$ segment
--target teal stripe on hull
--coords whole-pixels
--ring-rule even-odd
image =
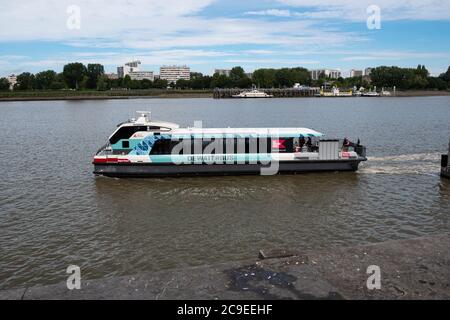
[[[249,162],[258,163],[256,162],[269,163],[272,159],[272,155],[265,153],[257,154],[259,153],[253,153],[251,154],[222,154],[204,155],[200,154],[194,155],[150,155],[149,158],[152,163],[186,163],[184,164],[193,163],[227,163],[225,162],[236,163],[236,162],[243,163]]]

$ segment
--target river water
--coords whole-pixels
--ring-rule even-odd
[[[253,258],[264,248],[318,249],[341,246],[347,246],[450,232],[450,181],[439,178],[440,154],[446,150],[450,133],[450,97],[416,97],[408,98],[321,98],[238,100],[186,99],[154,99],[90,101],[0,102],[0,151],[1,167],[0,190],[0,289],[65,281],[67,265],[80,265],[84,279]],[[192,127],[195,120],[202,120],[205,127],[310,127],[333,137],[358,139],[367,146],[369,159],[356,173],[315,173],[299,175],[147,179],[118,179],[93,176],[91,161],[93,155],[115,128],[116,124],[134,116],[136,110],[151,110],[153,118],[175,122]]]

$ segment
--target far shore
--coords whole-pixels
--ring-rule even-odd
[[[409,90],[405,91],[396,91],[395,96],[393,92],[391,92],[392,96],[399,97],[407,97],[434,96],[448,96],[450,95],[450,91],[442,90],[443,91],[433,90]]]
[[[171,98],[213,98],[213,90],[131,90],[125,91],[30,91],[22,92],[18,91],[12,92],[0,92],[0,101],[35,101],[58,100],[98,100],[121,99],[130,99]],[[396,91],[395,95],[392,91],[392,97],[415,97],[438,96],[450,96],[450,91],[413,90]]]

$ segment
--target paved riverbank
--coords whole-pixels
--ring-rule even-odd
[[[291,252],[266,250],[259,254],[263,259],[255,261],[243,261],[173,270],[167,270],[136,275],[82,281],[80,290],[69,291],[64,283],[53,285],[0,291],[0,299],[287,299],[450,299],[450,234],[406,240],[390,241],[371,245],[306,252],[299,251]],[[381,289],[369,290],[366,285],[368,276],[367,268],[372,265],[379,266],[381,273]]]

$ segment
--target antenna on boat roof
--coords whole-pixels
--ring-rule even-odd
[[[140,116],[145,118],[150,119],[151,111],[136,111],[139,115],[140,113]]]
[[[136,112],[140,115],[139,116],[135,121],[135,123],[145,124],[146,123],[150,122],[150,116],[151,112],[149,111],[138,111]]]

